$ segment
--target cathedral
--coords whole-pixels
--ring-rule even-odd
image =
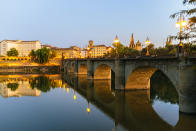
[[[167,38],[166,45],[167,46],[172,45],[172,38],[170,37],[171,38]]]
[[[129,45],[129,49],[130,48],[140,51],[142,50],[142,45],[140,41],[138,40],[135,45],[134,41],[134,37],[132,33],[131,40]]]

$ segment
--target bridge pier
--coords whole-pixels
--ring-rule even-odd
[[[189,67],[184,67],[179,70],[180,74],[179,72],[179,104],[180,112],[194,114],[196,114],[196,76],[195,78],[196,74],[196,70],[192,67],[191,66]]]
[[[125,90],[125,65],[124,61],[122,61],[118,59],[116,59],[115,62],[115,89],[118,90]]]
[[[78,73],[78,61],[76,59],[74,66],[74,74],[77,75]]]
[[[89,79],[89,80],[94,78],[93,66],[93,62],[91,60],[87,60],[87,79]]]

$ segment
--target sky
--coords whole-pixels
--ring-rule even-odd
[[[178,31],[175,27],[176,20],[170,18],[169,16],[182,8],[182,0],[0,0],[1,9],[0,10],[0,40],[8,39],[9,40],[40,40],[42,44],[50,44],[54,46],[65,47],[76,45],[80,47],[84,47],[88,45],[88,40],[93,40],[97,44],[102,44],[111,45],[117,34],[120,40],[124,45],[128,45],[130,41],[133,32],[135,41],[140,40],[143,44],[148,36],[155,46],[163,46],[168,35],[174,35]]]

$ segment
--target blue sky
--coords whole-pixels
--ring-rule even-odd
[[[1,4],[0,13],[1,18],[0,27],[0,40],[7,39],[36,40],[40,40],[44,44],[49,44],[61,47],[68,47],[72,45],[76,45],[83,47],[88,44],[88,40],[94,40],[96,44],[105,44],[110,45],[113,41],[117,34],[123,44],[128,45],[131,37],[131,33],[134,33],[135,40],[145,41],[147,36],[149,36],[151,41],[158,46],[162,46],[168,35],[174,34],[178,31],[175,27],[175,21],[169,18],[170,14],[175,12],[182,8],[182,0],[0,0],[0,6]]]

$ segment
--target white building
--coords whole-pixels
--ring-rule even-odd
[[[88,57],[88,53],[87,49],[82,49],[81,52],[81,58],[87,58]]]
[[[41,44],[40,41],[30,41],[14,40],[4,40],[0,42],[0,54],[1,56],[5,56],[7,55],[7,51],[8,51],[12,48],[16,48],[17,51],[18,49],[19,56],[25,57],[23,56],[28,56],[32,49],[33,50],[37,50],[41,48]]]

